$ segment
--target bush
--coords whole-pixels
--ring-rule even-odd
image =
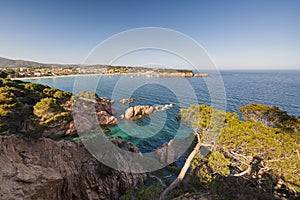
[[[60,90],[56,89],[58,88],[45,88],[43,91],[44,94],[50,97],[53,97],[54,93]]]
[[[25,83],[25,85],[24,83],[25,89],[37,92],[44,92],[42,91],[46,89],[46,88],[50,89],[50,87],[48,86],[36,83],[33,83],[29,82],[31,83]]]
[[[56,99],[52,98],[43,98],[33,107],[34,109],[33,113],[38,117],[41,118],[41,121],[45,121],[52,117],[53,117],[57,114],[62,111],[62,109],[58,103],[57,105]]]
[[[2,70],[0,72],[0,78],[7,78],[8,74]]]
[[[53,126],[59,126],[62,124],[60,123],[66,122],[70,122],[72,118],[71,117],[69,113],[67,112],[63,112],[59,113],[50,118],[43,122],[41,123],[44,125],[51,126],[55,125]]]
[[[17,102],[15,98],[14,94],[10,88],[8,87],[0,87],[0,116],[2,117],[6,117],[10,114],[14,112],[13,107],[14,109],[17,105]]]

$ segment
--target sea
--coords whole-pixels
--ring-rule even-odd
[[[218,74],[210,75],[206,77],[177,78],[165,77],[154,77],[127,75],[109,75],[45,78],[41,78],[26,80],[33,82],[44,84],[66,91],[77,93],[83,90],[92,91],[96,92],[100,97],[106,97],[116,100],[113,106],[116,110],[118,119],[118,125],[106,128],[105,134],[109,137],[114,137],[119,136],[126,140],[133,142],[143,153],[152,151],[166,143],[175,137],[180,131],[180,135],[184,136],[192,133],[192,128],[188,126],[184,126],[179,122],[178,117],[179,110],[187,107],[192,104],[202,104],[213,105],[219,109],[223,109],[229,112],[236,112],[239,114],[239,108],[250,103],[258,103],[268,105],[276,106],[291,115],[300,116],[300,70],[282,71],[261,71],[222,71]],[[127,107],[139,105],[165,106],[166,110],[160,111],[137,120],[122,120],[119,115],[124,114]],[[123,105],[119,103],[120,99],[134,97],[135,101],[129,104]]]

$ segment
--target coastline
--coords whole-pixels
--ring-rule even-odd
[[[96,76],[107,75],[105,74],[73,74],[71,75],[63,75],[47,76],[42,76],[30,77],[26,77],[10,78],[13,80],[27,80],[40,79],[55,78],[62,78],[71,77],[86,76]]]
[[[77,74],[63,75],[45,76],[26,77],[10,78],[13,80],[31,80],[35,79],[60,78],[72,77],[89,76],[114,76],[118,75],[127,76],[137,76],[156,77],[171,77],[181,78],[200,77],[205,77],[209,75],[207,74],[195,74],[188,76],[184,75],[186,74],[170,73],[164,73],[158,74],[160,73],[155,74],[143,73],[109,73],[105,74],[101,73],[95,73],[91,74]]]

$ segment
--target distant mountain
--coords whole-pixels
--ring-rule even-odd
[[[72,65],[70,64],[66,65],[60,64],[50,64],[40,63],[32,61],[20,60],[7,59],[7,58],[0,57],[0,67],[20,67],[24,66],[35,67],[41,66],[42,67],[53,67],[51,66],[60,67],[78,66],[80,66],[77,64]]]

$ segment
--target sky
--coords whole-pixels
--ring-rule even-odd
[[[294,0],[210,0],[184,1],[132,0],[106,1],[98,0],[76,1],[36,0],[19,1],[11,0],[0,0],[0,57],[29,60],[46,63],[82,63],[89,54],[97,45],[113,35],[130,29],[146,27],[158,27],[170,29],[180,32],[192,38],[204,48],[217,67],[221,69],[300,69],[300,0]],[[138,58],[123,59],[125,65],[138,64]],[[176,59],[169,63],[176,65]],[[170,58],[165,56],[166,60]]]

